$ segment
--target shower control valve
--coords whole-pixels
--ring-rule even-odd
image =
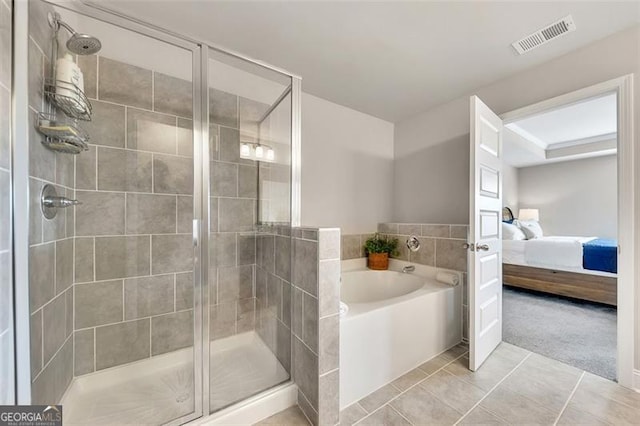
[[[40,199],[41,203],[41,210],[46,219],[52,219],[56,216],[58,208],[66,208],[80,204],[80,201],[60,196],[59,197],[54,186],[49,184],[43,186]]]
[[[420,248],[420,243],[419,239],[415,236],[412,235],[407,239],[406,244],[409,250],[413,252],[417,252]]]

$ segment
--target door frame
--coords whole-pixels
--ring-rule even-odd
[[[634,262],[636,258],[635,192],[634,159],[635,154],[634,141],[634,80],[632,73],[623,76],[555,97],[501,114],[504,124],[513,122],[531,115],[547,111],[611,93],[617,93],[617,121],[618,145],[617,150],[618,200],[617,204],[618,232],[618,263],[617,308],[618,312],[617,331],[617,378],[619,384],[628,388],[640,388],[640,371],[634,371],[635,333],[634,316],[636,288],[636,272]],[[619,232],[622,228],[626,232]]]

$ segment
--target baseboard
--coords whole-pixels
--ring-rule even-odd
[[[633,373],[633,390],[640,393],[640,370],[635,369]]]
[[[260,394],[240,403],[222,410],[212,415],[189,424],[200,426],[229,425],[241,425],[254,424],[288,408],[297,404],[297,399],[298,387],[293,383],[290,382]]]

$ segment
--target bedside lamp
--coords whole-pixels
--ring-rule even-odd
[[[519,209],[518,218],[518,219],[524,221],[528,220],[532,220],[539,221],[539,210],[537,209]]]

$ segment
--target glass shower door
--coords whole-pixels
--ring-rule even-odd
[[[209,130],[209,241],[208,296],[209,408],[214,412],[288,380],[290,376],[291,340],[290,324],[291,312],[290,259],[291,238],[290,185],[291,163],[291,78],[269,69],[211,49],[208,60]]]
[[[201,354],[200,341],[201,323],[195,288],[193,232],[194,200],[201,192],[194,184],[194,170],[201,160],[194,147],[194,120],[200,120],[198,102],[194,102],[194,66],[200,54],[196,45],[145,35],[129,22],[125,28],[37,0],[29,2],[30,27],[29,59],[31,115],[52,108],[43,83],[53,74],[49,65],[55,63],[51,41],[53,30],[48,23],[48,13],[56,12],[74,30],[99,38],[103,48],[95,55],[71,55],[84,75],[84,91],[92,106],[91,121],[77,122],[89,135],[88,149],[75,156],[47,148],[35,122],[30,140],[31,158],[30,258],[32,397],[33,404],[64,404],[64,424],[151,424],[180,423],[201,415]],[[82,203],[60,211],[51,219],[43,217],[39,204],[40,191],[45,184],[53,185],[59,194]],[[65,54],[68,31],[59,30],[59,57]],[[64,112],[54,108],[57,118]]]
[[[192,43],[86,5],[32,0],[29,7],[28,39],[29,107],[29,283],[31,403],[48,405],[63,404],[65,424],[180,424],[227,407],[290,379],[291,371],[291,336],[292,112],[292,78],[265,66]],[[75,155],[58,151],[42,130],[57,124],[64,113],[52,103],[51,88],[57,88],[53,66],[67,52],[83,73],[84,92],[92,107],[90,121],[70,122],[58,130],[70,131],[68,124],[85,128],[89,148]],[[58,209],[56,216],[44,217],[40,204],[44,186],[79,204]],[[69,47],[67,27],[101,41],[101,50],[86,56]],[[65,24],[58,29],[58,54],[53,47],[56,13]],[[0,255],[5,255],[6,244],[0,244]],[[0,173],[7,165],[0,161]]]

